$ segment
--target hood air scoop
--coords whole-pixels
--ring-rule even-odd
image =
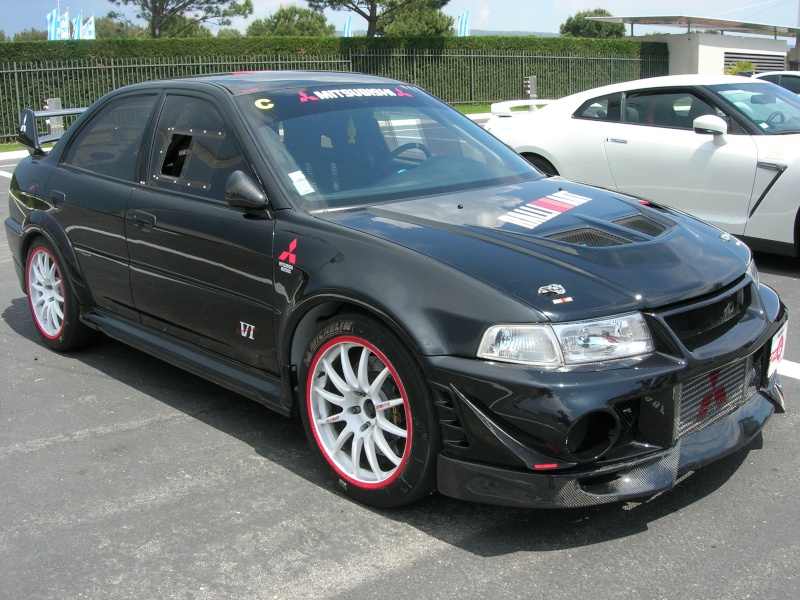
[[[654,239],[663,234],[668,229],[666,225],[641,214],[637,214],[612,221],[616,226],[613,233],[591,226],[585,226],[545,236],[549,239],[569,244],[587,247],[609,247],[622,245]]]

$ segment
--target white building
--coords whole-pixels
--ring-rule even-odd
[[[588,17],[594,20],[629,24],[632,36],[635,25],[678,27],[685,29],[685,33],[668,34],[664,33],[639,36],[639,39],[667,43],[669,50],[669,75],[700,73],[722,74],[727,66],[740,61],[747,61],[756,65],[756,72],[788,69],[790,62],[797,62],[796,49],[789,47],[789,39],[794,38],[800,34],[800,28],[775,25],[686,16],[641,16],[637,17]],[[723,33],[705,33],[710,30]]]

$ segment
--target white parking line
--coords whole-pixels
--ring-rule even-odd
[[[800,379],[800,363],[788,361],[784,359],[780,364],[778,368],[778,373],[783,376],[795,379]]]
[[[0,176],[6,177],[10,179],[12,177],[12,173],[9,173],[4,171],[0,171]]]

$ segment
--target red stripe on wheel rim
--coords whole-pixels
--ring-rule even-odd
[[[64,282],[58,264],[52,254],[44,247],[40,246],[34,250],[32,256],[27,265],[27,274],[28,297],[29,305],[34,316],[34,321],[41,334],[48,339],[55,340],[62,334],[65,323],[65,319],[66,299],[63,298],[64,294]],[[62,298],[60,303],[62,316],[58,330],[53,334],[46,332],[42,326],[39,315],[34,306],[34,300],[31,293],[31,268],[37,257],[41,253],[47,255],[50,265],[55,268],[57,278],[60,283]]]
[[[317,352],[310,366],[306,394],[306,406],[312,433],[316,442],[327,462],[342,479],[353,485],[363,489],[380,489],[388,486],[400,476],[409,458],[412,440],[411,416],[408,404],[408,398],[401,380],[393,366],[383,353],[370,343],[363,339],[352,336],[341,336],[330,340]],[[333,458],[321,436],[320,430],[316,421],[318,416],[314,409],[314,385],[317,368],[321,360],[332,347],[345,344],[356,344],[368,350],[378,358],[389,371],[403,401],[402,406],[405,412],[406,424],[406,433],[405,444],[400,462],[393,470],[389,476],[379,481],[367,481],[355,478],[352,474],[346,472]]]

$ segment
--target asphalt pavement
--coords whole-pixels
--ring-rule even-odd
[[[789,368],[783,380],[789,412],[774,416],[765,429],[747,448],[685,477],[675,489],[643,501],[572,510],[523,510],[467,503],[438,496],[392,512],[366,508],[342,497],[323,475],[299,423],[107,338],[84,350],[61,356],[40,343],[2,234],[0,241],[0,548],[0,599],[130,599],[449,598],[636,599],[795,599],[800,597],[800,453],[798,447],[800,384]],[[795,317],[800,314],[800,260],[758,255],[762,281],[777,289]],[[0,219],[8,216],[8,187],[15,158],[0,153]],[[786,365],[800,364],[800,336],[796,319],[790,322]]]

